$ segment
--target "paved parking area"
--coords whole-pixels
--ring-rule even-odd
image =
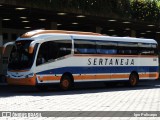
[[[84,85],[86,84],[80,85],[76,85],[78,86],[74,89],[69,91],[62,91],[58,89],[51,89],[49,90],[44,92],[38,91],[34,88],[23,87],[11,86],[0,86],[0,111],[160,111],[160,81],[151,81],[147,82],[143,82],[141,83],[136,87],[132,88],[121,85],[110,87],[106,87],[102,84],[95,84],[97,85],[92,84]],[[114,118],[117,119],[124,119],[131,120],[133,119],[138,120],[135,117],[127,117],[123,118]],[[93,114],[93,120],[94,119],[111,119],[110,117],[108,118],[97,118]],[[69,119],[83,119],[85,118],[78,118],[73,117],[69,118],[66,118]],[[62,117],[60,118],[59,117],[55,119],[66,119]],[[146,118],[149,119],[159,119],[156,117],[154,118]],[[84,119],[91,119],[92,117],[87,117],[87,118]],[[40,118],[43,119],[51,119],[49,118]],[[137,118],[142,119],[147,120],[144,118]],[[36,119],[34,118],[29,118],[32,119]]]

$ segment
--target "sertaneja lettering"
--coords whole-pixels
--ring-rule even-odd
[[[89,58],[88,61],[88,65],[89,65],[93,64],[91,62],[91,58]]]
[[[106,58],[108,59],[104,58],[88,58],[88,63],[86,64],[90,65],[94,65],[92,66],[99,65],[113,66],[117,66],[115,65],[119,66],[128,65],[129,66],[130,65],[134,65],[135,63],[134,59],[128,59],[122,58],[124,59],[120,58],[121,59],[115,58]]]
[[[129,59],[127,59],[125,63],[125,65],[128,65],[129,61]]]

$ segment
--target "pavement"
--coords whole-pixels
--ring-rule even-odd
[[[139,119],[150,120],[150,119],[155,120],[159,120],[160,117],[133,117],[127,116],[129,117],[103,117],[98,114],[93,112],[94,115],[87,116],[87,114],[92,114],[86,112],[80,114],[85,114],[84,116],[79,114],[79,117],[74,117],[70,116],[70,115],[66,118],[68,111],[101,111],[99,112],[108,111],[160,111],[160,80],[157,81],[152,81],[140,82],[138,86],[134,87],[128,87],[121,84],[112,86],[110,87],[105,85],[101,83],[96,83],[79,84],[73,89],[69,91],[62,91],[58,88],[50,86],[50,88],[46,91],[38,91],[36,88],[32,87],[20,86],[16,86],[0,85],[0,111],[62,111],[63,115],[58,117],[54,117],[52,113],[52,118],[46,117],[42,117],[38,119],[45,119],[43,120],[49,119],[81,119],[93,119],[100,119],[108,120],[112,119],[121,120],[121,119],[128,120],[135,120]],[[20,116],[16,119],[22,119]],[[36,119],[32,117],[28,119]],[[6,117],[0,117],[0,119],[4,118]],[[9,119],[15,119],[14,117]],[[29,118],[22,118],[25,119]]]

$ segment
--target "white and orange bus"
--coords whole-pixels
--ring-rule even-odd
[[[13,85],[25,85],[38,86],[43,84],[52,83],[59,83],[62,89],[66,90],[72,87],[75,82],[92,82],[99,81],[103,82],[110,81],[125,81],[131,86],[136,86],[139,80],[150,80],[157,79],[159,75],[159,62],[158,57],[157,42],[152,39],[133,38],[127,37],[114,37],[104,36],[100,34],[96,33],[84,32],[64,31],[56,30],[36,30],[34,31],[30,31],[19,37],[16,41],[7,43],[4,45],[4,49],[8,45],[13,45],[9,60],[7,75],[7,80],[8,84]]]

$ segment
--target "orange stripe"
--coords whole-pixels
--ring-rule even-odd
[[[13,78],[7,78],[7,83],[10,85],[28,85],[35,86],[36,84],[36,75],[33,76],[35,77],[27,78],[21,78],[17,79]]]
[[[96,79],[110,79],[110,75],[96,75]]]
[[[61,76],[38,76],[38,79],[41,81],[54,80],[60,80],[61,78]]]
[[[111,75],[111,79],[126,78],[130,79],[129,78],[129,74],[117,74],[115,75]]]
[[[139,78],[146,78],[149,77],[147,78],[154,77],[155,77],[156,80],[159,76],[159,73],[157,71],[156,73],[146,74],[141,74],[140,73]]]
[[[80,80],[80,79],[84,80],[85,78],[85,80],[92,79],[110,79],[110,75],[81,75],[79,76],[74,76],[74,80]]]
[[[144,78],[149,77],[149,74],[139,74],[139,78]]]
[[[159,72],[154,73],[157,75],[155,76],[157,80],[159,77]]]
[[[116,75],[113,74],[111,75],[84,75],[74,76],[74,80],[80,80],[80,79],[84,80],[99,79],[121,79],[128,78],[129,79],[130,74],[114,74]],[[158,71],[157,73],[145,74],[139,74],[139,78],[148,78],[155,77],[155,79],[158,78],[159,74]]]
[[[114,74],[116,75],[112,74],[114,75],[84,75],[74,76],[74,80],[84,80],[99,79],[110,79],[111,77],[111,81],[113,79],[119,79],[128,78],[129,80],[129,74]],[[36,85],[36,75],[33,76],[35,77],[27,78],[16,79],[14,78],[7,78],[7,83],[11,85],[34,85],[32,86]],[[61,78],[61,76],[44,76],[42,77],[38,76],[38,79],[43,81],[52,80],[60,80]],[[155,77],[155,79],[157,79],[159,75],[158,71],[157,73],[145,74],[139,74],[139,78],[146,78]]]
[[[83,75],[79,76],[81,75],[77,76],[74,76],[74,80],[78,80],[82,79],[83,80],[96,79],[111,79],[124,78],[129,78],[129,74],[124,74],[126,75],[121,74],[118,74],[114,75]]]

